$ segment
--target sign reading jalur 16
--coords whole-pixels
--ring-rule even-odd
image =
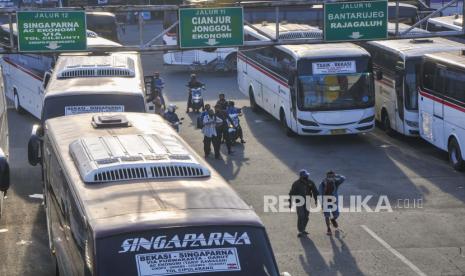
[[[345,41],[368,40],[387,38],[387,17],[388,6],[387,1],[382,0],[380,1],[341,2],[339,3],[325,3],[325,16],[324,33],[326,41]]]
[[[46,51],[73,51],[86,50],[87,46],[85,11],[17,11],[18,37],[18,43],[19,51],[23,52]]]
[[[240,7],[228,7],[226,8],[187,8],[179,10],[179,27],[180,33],[179,35],[181,48],[193,48],[220,47],[239,46],[243,45],[243,9]]]

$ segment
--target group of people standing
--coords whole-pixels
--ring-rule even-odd
[[[305,170],[300,170],[299,175],[299,179],[292,184],[292,187],[289,193],[290,201],[290,208],[295,202],[295,197],[299,197],[304,200],[303,204],[296,205],[297,221],[298,237],[302,237],[310,233],[306,232],[306,227],[309,221],[309,216],[310,212],[307,207],[310,202],[305,202],[312,197],[317,205],[317,198],[323,201],[330,197],[334,199],[334,208],[330,210],[325,208],[324,202],[321,202],[323,207],[323,212],[328,235],[332,235],[331,224],[336,230],[339,226],[337,222],[339,215],[339,211],[337,205],[338,190],[340,185],[345,181],[345,177],[332,171],[328,171],[325,178],[321,183],[318,190],[315,184],[309,177],[311,175]]]
[[[235,107],[234,101],[227,101],[224,93],[220,93],[219,98],[213,110],[209,104],[205,104],[205,110],[200,115],[200,120],[202,123],[202,132],[204,136],[204,147],[205,159],[211,154],[211,146],[213,146],[214,155],[216,159],[220,159],[220,148],[222,143],[226,144],[228,154],[233,154],[232,148],[233,140],[229,131],[229,127],[233,124],[229,115],[234,114],[241,115],[241,109]],[[239,124],[235,130],[237,131],[241,143],[244,144],[244,142],[242,129]]]

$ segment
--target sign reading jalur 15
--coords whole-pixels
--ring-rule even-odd
[[[180,33],[179,35],[181,48],[195,48],[218,47],[240,46],[243,45],[243,11],[242,7],[227,7],[225,8],[187,8],[179,10],[179,26]]]
[[[24,52],[31,52],[38,51],[42,52],[51,51],[73,51],[86,50],[87,46],[86,27],[86,17],[84,11],[17,11],[18,38],[18,43],[19,51]]]
[[[324,8],[325,14],[324,35],[326,41],[346,41],[369,40],[387,38],[387,13],[388,5],[386,0],[382,0],[378,1],[341,2],[337,3],[325,3]]]

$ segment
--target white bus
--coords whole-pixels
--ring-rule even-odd
[[[30,113],[35,117],[40,119],[44,94],[44,82],[48,81],[57,58],[59,54],[45,54],[24,53],[20,54],[4,54],[0,60],[4,78],[6,96],[14,102],[15,109],[20,113],[26,111]],[[111,46],[118,47],[122,45],[115,42],[99,37],[93,31],[87,31],[87,42],[88,46]],[[0,26],[0,43],[4,45],[10,45],[10,33],[8,23]],[[16,24],[13,24],[14,40],[16,44],[17,36]]]
[[[5,95],[4,84],[1,72],[0,73],[0,218],[2,217],[3,209],[3,205],[4,199],[9,188],[10,184],[9,153],[9,133],[8,129],[7,108],[7,104]]]
[[[449,153],[449,158],[453,167],[458,170],[465,170],[465,59],[462,50],[453,52],[444,52],[425,55],[423,60],[420,86],[419,91],[420,97],[419,102],[420,134],[422,138],[439,148]]]
[[[370,54],[362,48],[350,43],[339,43],[337,44],[291,45],[264,47],[240,51],[238,55],[238,80],[239,88],[243,94],[249,96],[252,109],[256,111],[259,107],[265,110],[280,121],[288,135],[296,134],[301,135],[320,135],[351,134],[365,132],[372,130],[374,126],[374,94],[371,61]],[[304,38],[317,37],[321,35],[321,30],[304,25],[292,24],[282,24],[280,36],[285,37],[299,37]],[[245,27],[245,33],[249,40],[267,40],[249,27]],[[274,25],[263,24],[255,26],[264,31],[274,34]]]
[[[465,49],[465,45],[460,43],[443,38],[433,38],[429,39],[408,39],[376,41],[367,42],[362,45],[370,52],[373,60],[373,71],[375,72],[376,120],[380,122],[386,133],[391,134],[395,131],[407,136],[418,136],[419,132],[418,125],[418,102],[417,81],[423,54],[444,51]]]

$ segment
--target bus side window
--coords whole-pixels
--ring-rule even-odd
[[[465,103],[465,72],[454,69],[450,69],[448,70],[447,71],[447,78],[445,82],[446,87],[445,88],[445,92],[447,97],[454,99],[461,102]]]
[[[405,74],[402,72],[396,72],[395,77],[395,89],[397,101],[397,111],[401,120],[405,119],[404,118],[404,88]]]
[[[424,63],[423,68],[422,78],[421,82],[422,88],[432,91],[434,90],[434,86],[435,74],[436,67],[434,63],[428,61]]]

